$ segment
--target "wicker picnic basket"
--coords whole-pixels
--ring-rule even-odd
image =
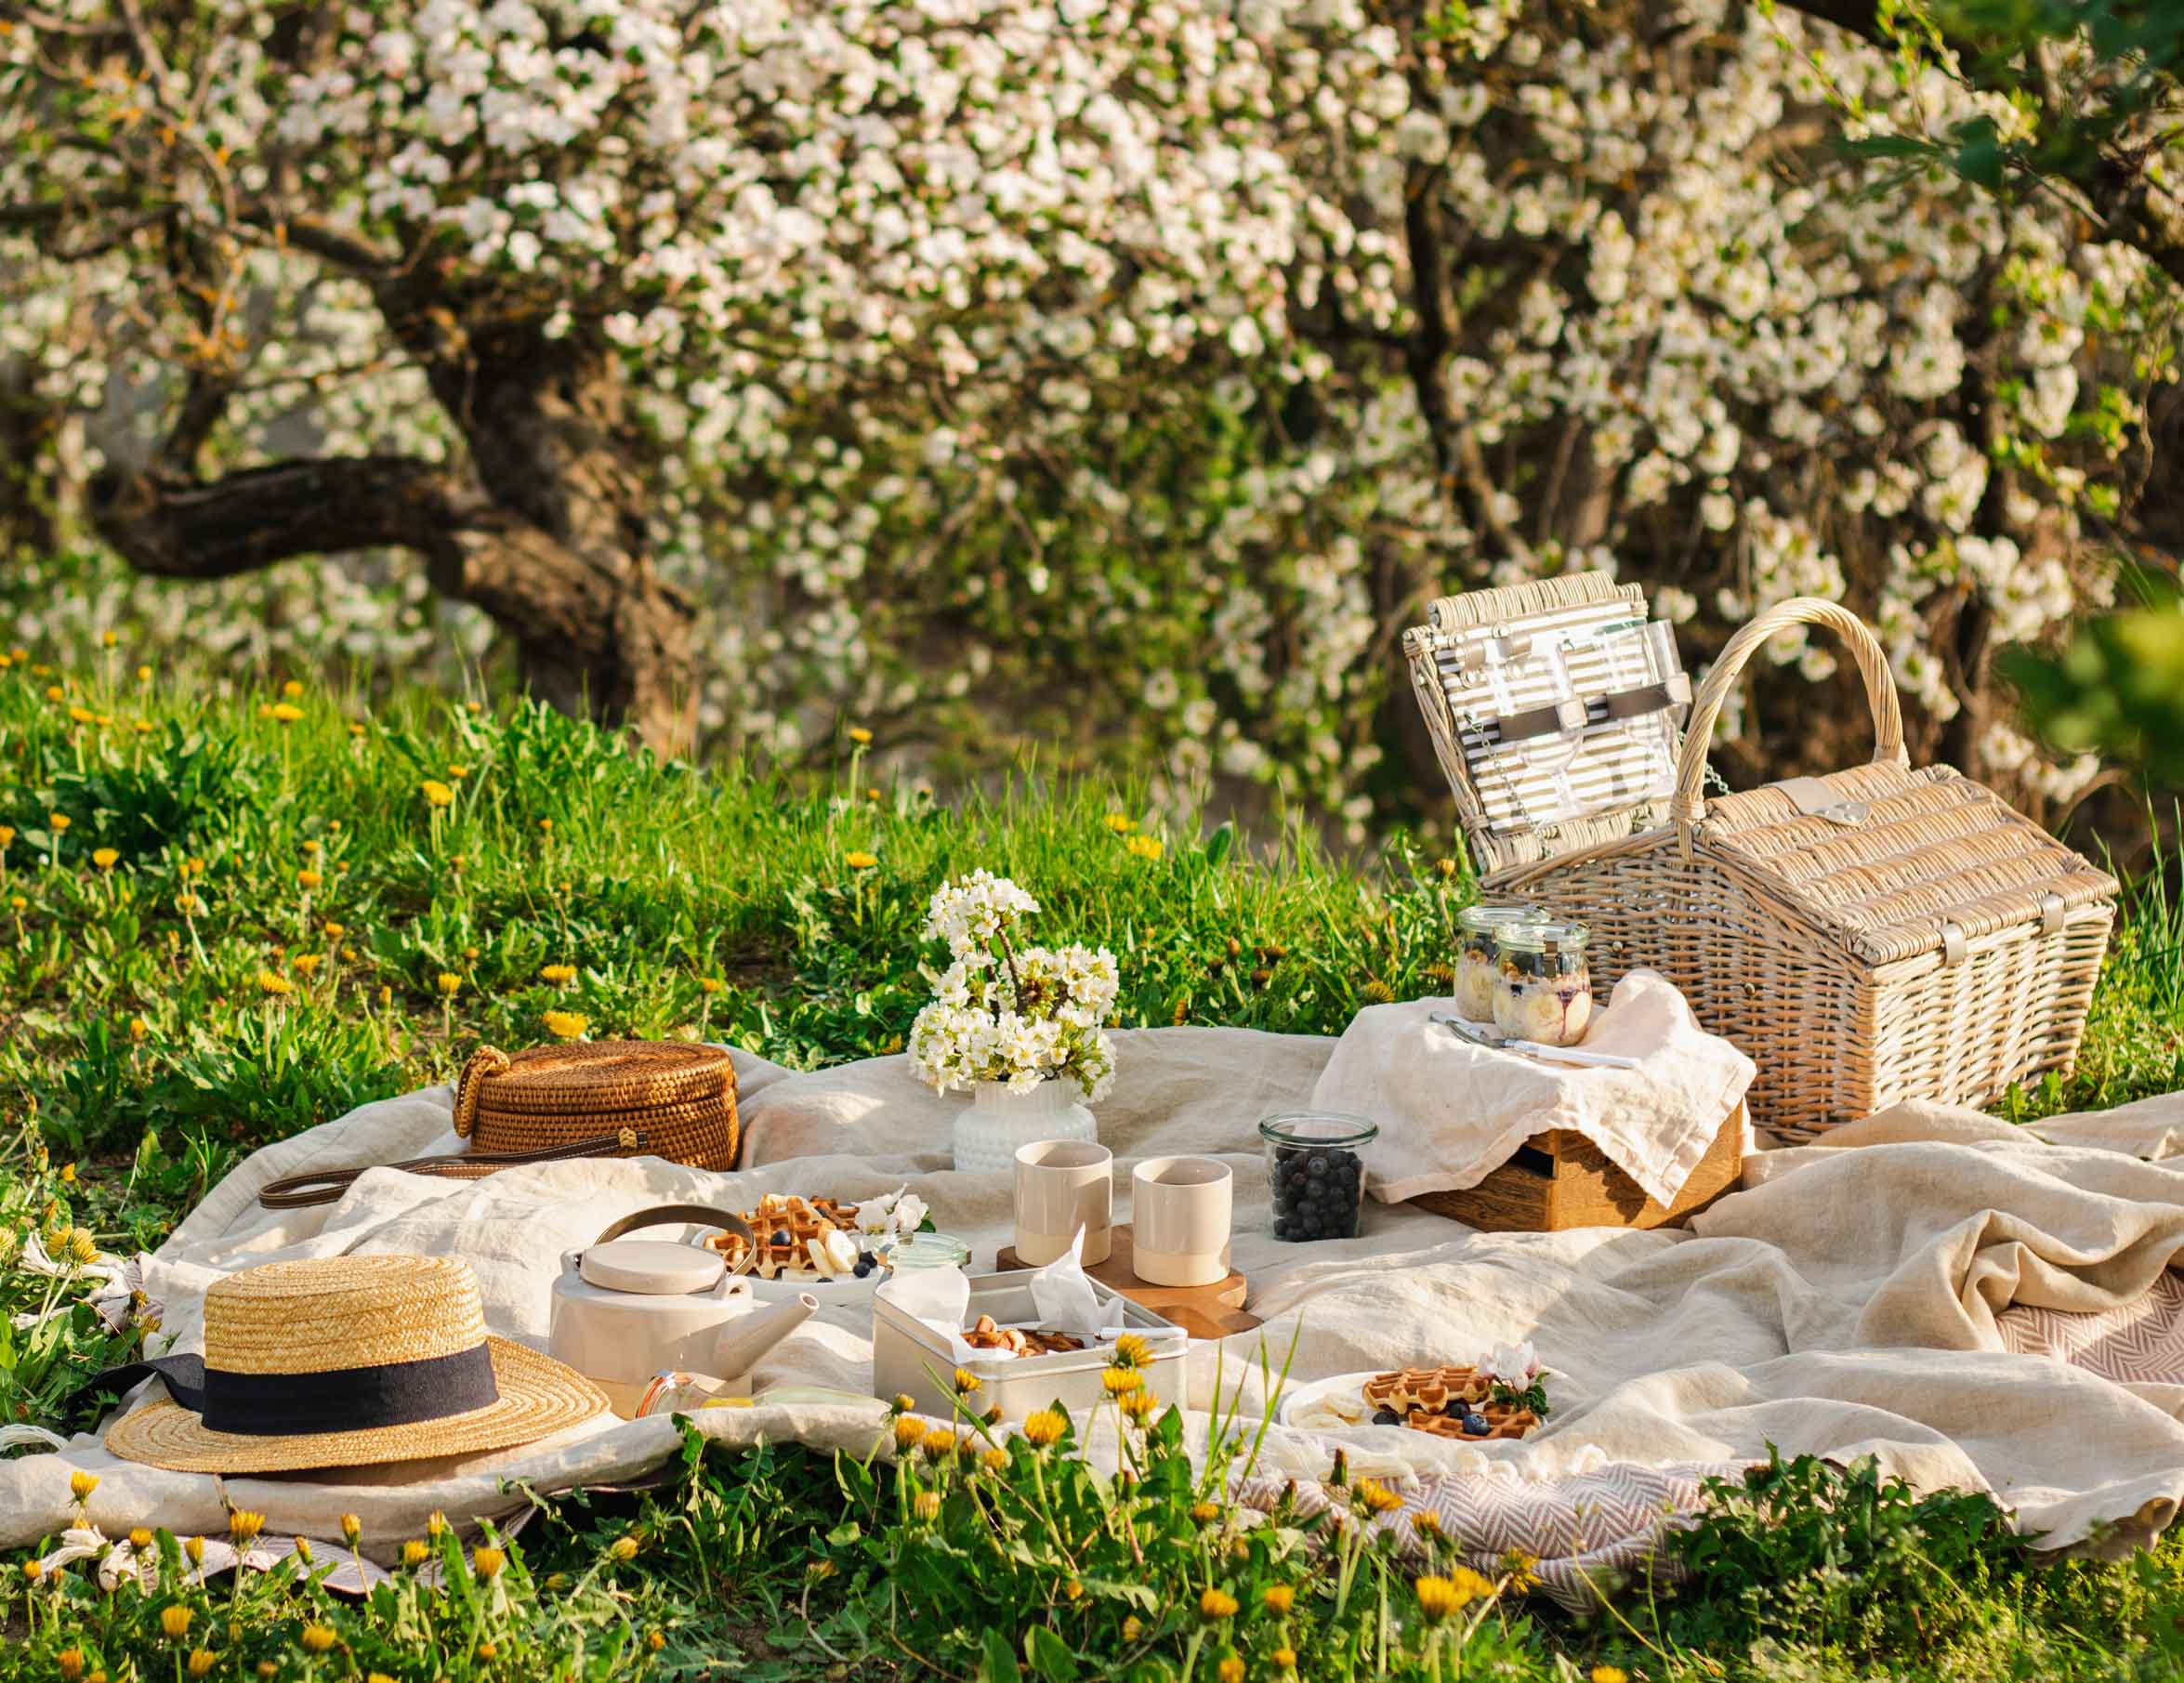
[[[1756,1124],[1798,1142],[1905,1098],[1984,1105],[2026,1078],[2072,1067],[2112,924],[2117,882],[1976,782],[1947,767],[1909,768],[1898,695],[1885,652],[1857,615],[1827,599],[1801,598],[1771,607],[1734,635],[1696,695],[1663,822],[1653,802],[1590,816],[1591,835],[1474,835],[1489,897],[1528,901],[1589,925],[1596,990],[1639,965],[1663,971],[1686,993],[1703,1023],[1741,1046],[1759,1067],[1747,1098]],[[1707,799],[1704,788],[1710,732],[1747,662],[1767,638],[1795,625],[1819,625],[1847,643],[1862,679],[1877,739],[1870,765]],[[1550,580],[1594,598],[1601,585]]]

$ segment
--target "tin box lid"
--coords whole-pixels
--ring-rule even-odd
[[[720,1282],[727,1265],[720,1254],[694,1245],[667,1241],[623,1239],[591,1246],[583,1253],[578,1269],[585,1282],[604,1290],[655,1295],[687,1295],[709,1290]]]

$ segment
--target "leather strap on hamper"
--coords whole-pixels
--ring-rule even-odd
[[[628,1155],[642,1152],[647,1142],[645,1135],[630,1127],[612,1133],[537,1150],[512,1152],[476,1152],[420,1158],[385,1164],[301,1174],[270,1181],[258,1191],[258,1203],[267,1209],[302,1208],[335,1202],[370,1167],[386,1166],[405,1172],[467,1179],[480,1177],[505,1168],[586,1156]]]

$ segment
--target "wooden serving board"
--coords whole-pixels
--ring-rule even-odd
[[[1138,1280],[1132,1269],[1133,1234],[1128,1223],[1112,1228],[1110,1256],[1085,1270],[1091,1277],[1183,1328],[1192,1338],[1220,1338],[1261,1326],[1261,1319],[1243,1308],[1248,1286],[1246,1275],[1232,1269],[1225,1279],[1203,1287],[1179,1287],[1156,1284]],[[997,1252],[996,1266],[1003,1272],[1033,1267],[1020,1261],[1012,1246],[1004,1246]]]

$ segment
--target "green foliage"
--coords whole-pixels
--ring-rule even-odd
[[[2108,759],[2144,769],[2163,787],[2184,786],[2184,604],[2170,590],[2164,599],[2121,612],[2080,621],[2059,654],[2021,648],[2003,651],[2000,669],[2020,692],[2028,717],[2047,740],[2065,752],[2094,752]]]
[[[1864,1660],[1953,1641],[1978,1621],[1980,1606],[1998,1582],[2023,1569],[2033,1543],[2011,1531],[2006,1515],[1984,1494],[1950,1491],[1918,1497],[1900,1479],[1883,1476],[1870,1457],[1843,1469],[1807,1454],[1784,1463],[1777,1453],[1742,1481],[1709,1480],[1707,1508],[1690,1528],[1671,1532],[1667,1556],[1691,1575],[1691,1586],[1673,1622],[1683,1640],[1740,1647],[1763,1640],[1799,1645],[1825,1643]]]

